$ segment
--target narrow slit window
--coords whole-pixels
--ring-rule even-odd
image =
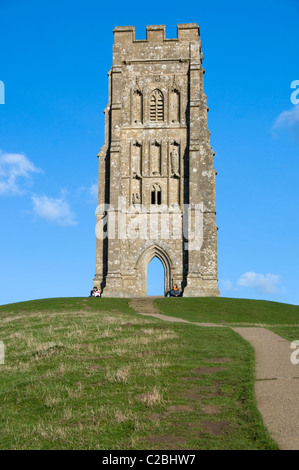
[[[161,190],[157,191],[157,204],[160,205],[161,205]]]
[[[154,205],[155,203],[155,191],[154,189],[151,193],[151,204]]]

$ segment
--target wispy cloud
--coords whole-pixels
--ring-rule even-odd
[[[30,180],[33,173],[38,173],[42,171],[34,165],[24,154],[18,153],[6,153],[0,150],[0,194],[5,195],[15,195],[23,193],[26,185]]]
[[[96,184],[92,184],[88,189],[89,193],[93,198],[97,198],[98,194],[98,185]]]
[[[273,125],[272,129],[275,130],[282,128],[291,127],[295,125],[295,124],[299,124],[299,105],[295,105],[292,109],[282,112],[276,119]]]
[[[265,275],[263,274],[252,272],[247,272],[241,276],[237,282],[238,285],[244,287],[255,288],[258,292],[268,294],[275,294],[280,292],[281,277],[279,275],[270,273]]]
[[[87,195],[87,197],[92,199],[92,201],[96,201],[98,196],[98,186],[95,182],[93,185],[92,183],[89,187],[83,186],[82,186],[78,189],[78,193]]]
[[[77,224],[76,220],[75,215],[72,211],[68,202],[63,198],[52,198],[45,195],[38,196],[34,195],[32,197],[34,214],[40,217],[49,221],[57,223],[64,226],[75,225]]]

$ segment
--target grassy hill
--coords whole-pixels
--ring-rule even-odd
[[[240,324],[253,325],[295,325],[299,326],[299,306],[267,301],[230,298],[168,298],[156,299],[155,303],[158,309],[164,314],[186,319],[192,322],[209,322],[226,325]]]
[[[0,449],[148,449],[277,449],[265,428],[256,406],[254,391],[254,352],[250,345],[229,328],[205,328],[187,324],[165,323],[157,319],[136,314],[125,299],[63,298],[23,302],[0,307],[0,339],[6,346],[5,364],[0,366],[1,385]],[[214,321],[216,317],[208,319],[208,311],[225,321],[235,320],[239,306],[233,309],[233,299],[227,299],[227,313],[224,307],[225,299],[188,299],[161,299],[156,302],[164,313],[186,317]],[[296,318],[296,308],[292,313],[292,323]]]

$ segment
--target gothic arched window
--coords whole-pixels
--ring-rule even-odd
[[[150,121],[164,121],[164,98],[162,92],[157,89],[152,92],[150,102]]]
[[[161,205],[162,203],[162,194],[160,185],[156,184],[152,186],[151,193],[151,204],[154,205]]]

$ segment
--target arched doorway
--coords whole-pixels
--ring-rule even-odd
[[[147,269],[147,296],[164,296],[165,292],[165,271],[164,267],[162,263],[158,258],[159,257],[154,257],[150,262]]]
[[[147,296],[147,275],[148,267],[151,261],[156,257],[161,262],[164,269],[164,290],[161,295],[163,295],[169,291],[171,287],[172,271],[172,263],[170,258],[166,251],[161,247],[156,245],[152,245],[145,250],[140,256],[138,260],[135,268],[137,271],[137,277],[140,283],[140,291],[142,296]]]

